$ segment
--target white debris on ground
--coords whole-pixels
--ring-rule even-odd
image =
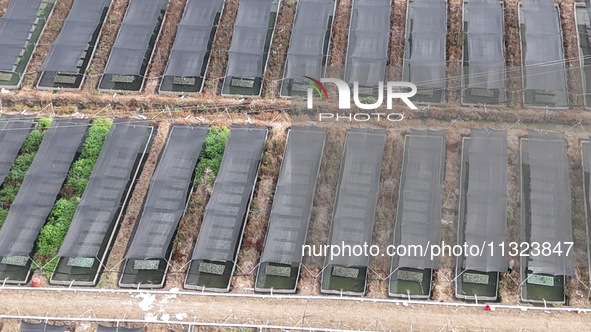
[[[80,323],[79,327],[77,329],[85,330],[89,329],[92,325],[93,324],[87,323]]]
[[[151,313],[147,313],[144,317],[145,320],[148,321],[156,321],[158,319],[157,316],[156,316]]]
[[[179,313],[175,315],[176,320],[177,320],[181,321],[188,317],[186,313]]]
[[[170,319],[170,315],[168,314],[162,314],[160,318],[161,321],[169,321]]]
[[[176,293],[180,291],[181,290],[177,287],[174,287],[170,289],[169,292],[174,293]]]
[[[143,299],[138,303],[138,306],[143,310],[141,311],[146,311],[151,310],[154,306],[155,298],[155,294],[148,294],[140,293],[139,295],[133,296],[131,297],[134,298],[139,298]]]
[[[162,299],[163,300],[160,300],[159,304],[167,304],[171,298],[172,299],[173,299],[177,297],[177,295],[173,295],[175,294],[171,295],[164,295]]]

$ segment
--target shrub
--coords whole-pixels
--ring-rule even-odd
[[[223,127],[213,127],[209,129],[208,135],[206,138],[201,152],[200,159],[195,171],[195,183],[199,182],[206,172],[206,170],[210,170],[212,175],[206,179],[207,182],[212,183],[217,175],[220,167],[228,136],[230,131],[229,128]]]

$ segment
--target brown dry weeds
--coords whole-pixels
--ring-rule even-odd
[[[171,123],[163,121],[159,124],[157,132],[153,140],[151,148],[146,161],[134,188],[123,219],[121,223],[116,237],[111,248],[105,267],[105,271],[102,275],[99,282],[99,287],[103,287],[108,288],[117,287],[117,279],[122,266],[122,261],[129,244],[133,237],[134,232],[138,222],[145,198],[146,197],[152,176],[155,170],[161,153],[166,143]]]
[[[396,211],[396,207],[398,196],[398,189],[404,146],[404,136],[398,131],[387,131],[387,138],[382,163],[379,193],[376,211],[375,224],[373,232],[373,239],[371,244],[379,246],[381,252],[386,252],[387,246],[392,244],[393,227],[395,222]],[[368,287],[367,292],[368,296],[374,298],[381,298],[386,297],[389,279],[386,279],[390,273],[391,258],[387,256],[383,256],[370,257],[369,264],[370,270],[367,283]]]
[[[117,0],[112,3],[110,11],[107,15],[107,19],[101,30],[101,36],[97,45],[96,51],[92,60],[87,70],[87,78],[82,88],[85,91],[96,93],[96,89],[106,65],[111,51],[112,46],[113,46],[128,6],[130,0]]]
[[[326,141],[319,174],[310,223],[308,231],[306,244],[313,246],[320,246],[327,243],[329,229],[332,221],[332,212],[336,191],[344,145],[347,130],[343,127],[332,126],[327,129]],[[303,259],[303,268],[298,285],[299,293],[307,295],[315,295],[319,294],[319,280],[324,262],[323,258],[306,255]]]
[[[262,252],[276,185],[283,157],[286,142],[288,125],[285,121],[281,123],[277,123],[270,129],[268,138],[266,142],[263,156],[258,174],[258,182],[256,187],[246,225],[242,242],[242,246],[237,259],[237,272],[232,280],[233,288],[240,290],[246,288],[250,288],[254,287],[254,281],[256,274],[256,267],[259,261],[259,257]]]
[[[287,56],[290,42],[291,32],[296,12],[296,2],[284,1],[281,5],[280,10],[275,27],[272,41],[269,53],[267,69],[263,76],[263,89],[265,98],[277,98],[279,95],[280,86],[283,75],[283,70]]]
[[[405,41],[406,15],[407,2],[404,0],[393,0],[392,4],[391,19],[391,32],[389,50],[389,59],[388,63],[389,67],[387,75],[389,81],[399,80],[402,76],[402,67],[404,55]]]
[[[520,26],[518,14],[518,6],[519,0],[505,0],[505,13],[504,17],[505,29],[505,58],[509,67],[507,74],[507,83],[506,87],[507,91],[507,97],[509,100],[509,105],[516,107],[522,104],[522,100],[523,96],[521,92],[522,88],[521,63],[521,53],[520,30]]]
[[[457,104],[459,93],[459,87],[461,87],[461,65],[463,45],[464,45],[465,34],[462,27],[463,26],[462,17],[462,6],[463,0],[450,0],[448,3],[447,36],[447,49],[446,53],[447,57],[447,66],[446,70],[448,79],[447,100],[451,104]]]
[[[568,80],[569,102],[571,105],[578,106],[584,106],[583,95],[583,86],[580,68],[578,38],[575,25],[574,0],[566,0],[560,2],[559,5],[563,35],[563,40]]]
[[[351,1],[347,0],[338,0],[334,20],[333,19],[332,36],[330,46],[329,60],[328,62],[330,66],[341,68],[345,65],[345,61],[348,42],[348,30],[350,21],[351,9]]]
[[[177,31],[178,25],[181,20],[187,0],[173,0],[168,3],[165,20],[162,26],[159,38],[155,46],[153,55],[149,67],[146,72],[146,80],[144,90],[145,94],[153,94],[157,93],[159,83],[164,72]]]
[[[238,11],[239,1],[237,0],[227,0],[218,26],[210,57],[210,61],[207,73],[207,78],[205,83],[204,92],[206,95],[211,96],[216,95],[221,86],[228,58],[228,51],[230,47],[234,25]]]

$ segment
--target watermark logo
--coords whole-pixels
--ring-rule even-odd
[[[312,82],[307,83],[312,87],[308,89],[307,100],[307,109],[313,109],[313,90],[315,90],[321,98],[328,100],[328,93],[323,83],[332,83],[336,85],[338,89],[338,109],[351,109],[351,93],[349,85],[342,80],[331,78],[322,78],[318,80],[305,76],[304,77]],[[408,82],[396,81],[398,82],[387,82],[386,89],[387,109],[392,110],[393,99],[401,99],[412,111],[418,108],[409,100],[417,93],[417,88],[415,84]],[[353,88],[353,97],[355,105],[360,109],[369,110],[373,110],[378,108],[383,104],[384,94],[384,82],[378,82],[378,94],[377,101],[372,104],[366,104],[361,102],[359,96],[359,83],[354,81]],[[400,92],[401,88],[406,88],[412,90],[409,92]]]

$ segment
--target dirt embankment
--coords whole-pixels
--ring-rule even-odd
[[[559,6],[561,16],[560,21],[562,25],[563,35],[563,40],[566,63],[568,83],[569,99],[570,105],[577,106],[584,106],[583,93],[583,86],[580,68],[578,40],[575,18],[574,7],[574,0],[568,0],[559,2]]]
[[[341,71],[345,64],[348,42],[350,17],[352,8],[351,7],[352,2],[348,0],[337,0],[337,5],[332,28],[332,36],[330,44],[330,49],[328,62],[329,66],[336,67],[328,69],[327,76],[332,77],[342,78]]]
[[[234,25],[238,10],[239,4],[239,0],[227,0],[225,3],[223,12],[217,28],[216,37],[213,43],[212,49],[210,57],[210,62],[206,73],[207,77],[205,82],[204,91],[207,96],[212,96],[216,95],[221,87],[225,73],[228,57],[228,52],[231,43]]]
[[[256,269],[264,244],[276,185],[282,163],[283,155],[286,144],[287,132],[289,124],[286,122],[280,122],[270,128],[258,174],[258,179],[251,204],[240,251],[238,255],[236,272],[232,282],[233,288],[239,291],[245,288],[253,288],[256,274]]]
[[[178,25],[181,20],[187,0],[173,0],[168,3],[165,20],[161,28],[160,35],[155,47],[150,64],[146,72],[146,78],[144,92],[148,94],[156,94],[169,57],[170,51],[174,42],[177,31]]]
[[[515,106],[521,105],[523,96],[521,90],[522,90],[521,53],[520,30],[520,26],[518,14],[518,8],[519,0],[505,0],[505,7],[504,19],[505,29],[505,58],[508,66],[506,88],[507,91],[508,105]]]
[[[403,64],[405,43],[406,14],[407,2],[404,0],[392,0],[391,23],[391,34],[390,38],[388,62],[389,69],[387,74],[389,82],[399,80],[402,76],[402,71],[401,69]]]
[[[117,0],[112,3],[110,11],[107,15],[107,19],[101,30],[101,36],[97,45],[96,51],[92,60],[87,70],[87,77],[83,85],[82,90],[95,94],[99,94],[96,90],[102,74],[103,73],[116,38],[128,6],[130,0]]]
[[[462,6],[463,0],[449,0],[448,5],[447,34],[446,57],[447,55],[447,66],[446,70],[448,79],[447,100],[449,104],[457,105],[461,86],[461,70],[462,52],[465,38],[465,34],[463,30],[462,13]]]
[[[281,81],[289,47],[292,28],[294,22],[297,6],[295,1],[283,1],[280,8],[275,27],[272,41],[269,53],[267,69],[263,76],[263,93],[266,98],[275,98],[279,97]]]
[[[332,126],[327,129],[326,141],[321,163],[314,200],[314,204],[312,210],[312,214],[309,226],[306,243],[312,246],[321,246],[327,243],[329,230],[332,219],[333,207],[339,175],[340,167],[346,135],[346,128],[334,126]],[[312,295],[319,294],[320,276],[324,263],[324,258],[307,255],[303,257],[303,267],[298,286],[300,294]]]
[[[158,126],[158,131],[153,140],[149,154],[137,181],[134,188],[125,213],[105,264],[105,269],[98,283],[98,287],[110,288],[117,287],[117,283],[120,271],[122,268],[122,261],[129,244],[132,240],[134,231],[138,223],[143,204],[146,197],[152,176],[156,168],[159,157],[166,143],[171,123],[163,121]]]
[[[392,237],[396,214],[396,208],[399,190],[399,181],[402,164],[404,145],[404,133],[390,130],[386,132],[386,143],[382,163],[378,201],[376,208],[375,222],[372,239],[372,245],[376,245],[380,247],[380,252],[386,252],[387,246],[392,245]],[[382,257],[378,256],[374,257],[370,257],[369,264],[370,271],[368,274],[367,286],[368,296],[376,298],[384,298],[387,294],[391,262],[391,258],[386,255]]]
[[[55,40],[61,31],[64,21],[67,17],[73,3],[73,0],[64,0],[56,2],[52,13],[46,25],[43,33],[40,37],[37,47],[32,57],[26,72],[27,73],[23,81],[23,89],[33,89],[39,76],[38,72],[37,72],[45,60],[50,50],[51,45]]]

